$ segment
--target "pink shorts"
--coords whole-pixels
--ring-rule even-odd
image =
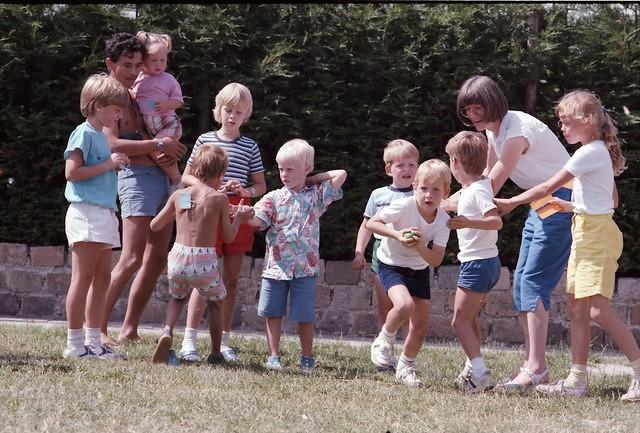
[[[174,243],[168,257],[168,269],[169,291],[172,297],[176,299],[184,299],[190,292],[192,288],[196,288],[205,299],[212,301],[219,301],[226,297],[227,292],[218,269],[218,260],[215,249],[211,247],[192,247]]]

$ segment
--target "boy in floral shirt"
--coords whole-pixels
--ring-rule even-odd
[[[319,270],[319,248],[320,230],[319,219],[331,203],[342,198],[341,187],[347,176],[346,170],[332,170],[312,176],[306,177],[313,170],[314,148],[302,139],[294,139],[285,143],[278,151],[276,159],[283,188],[269,192],[254,206],[255,216],[250,223],[263,230],[268,229],[266,235],[266,250],[258,310],[258,315],[266,318],[267,340],[269,351],[266,367],[273,370],[282,370],[279,349],[283,317],[286,313],[287,299],[290,293],[290,319],[298,323],[302,354],[299,367],[305,372],[310,372],[315,364],[312,351],[315,315],[315,293],[316,281]]]

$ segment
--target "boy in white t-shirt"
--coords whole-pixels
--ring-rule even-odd
[[[404,322],[409,320],[409,332],[404,341],[403,350],[396,367],[396,378],[408,386],[421,387],[422,383],[416,374],[416,357],[426,336],[429,317],[430,288],[428,266],[437,267],[442,261],[449,236],[447,224],[449,217],[439,206],[442,199],[450,192],[451,172],[445,163],[435,158],[422,163],[417,170],[414,182],[414,196],[395,200],[388,206],[382,209],[366,223],[366,228],[384,237],[378,250],[379,274],[381,282],[393,305],[379,334],[371,346],[371,360],[378,369],[393,369],[396,365],[393,345],[397,331]],[[433,240],[432,247],[427,245]]]
[[[454,303],[452,327],[467,356],[465,367],[456,379],[456,384],[466,393],[474,393],[493,388],[496,384],[481,355],[481,346],[480,331],[476,319],[486,300],[486,296],[499,279],[501,265],[496,244],[498,235],[497,231],[502,228],[502,221],[493,200],[493,191],[490,180],[483,175],[488,147],[487,141],[483,134],[469,131],[461,131],[448,141],[445,150],[450,158],[450,168],[454,177],[462,186],[459,195],[457,210],[458,215],[449,220],[448,227],[457,230],[459,249],[458,259],[461,262]]]

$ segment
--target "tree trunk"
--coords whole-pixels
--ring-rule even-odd
[[[540,10],[534,10],[528,19],[529,29],[529,35],[527,41],[529,72],[529,79],[527,83],[525,105],[525,111],[533,115],[535,111],[537,92],[538,74],[539,68],[537,62],[537,56],[536,52],[538,39],[540,28]]]

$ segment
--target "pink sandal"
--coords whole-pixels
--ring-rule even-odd
[[[546,369],[540,373],[537,374],[525,367],[520,368],[520,373],[523,373],[528,376],[530,382],[522,384],[513,381],[515,377],[509,381],[501,384],[498,387],[503,390],[508,391],[518,391],[522,392],[534,387],[540,384],[549,382],[549,373],[548,369]]]

